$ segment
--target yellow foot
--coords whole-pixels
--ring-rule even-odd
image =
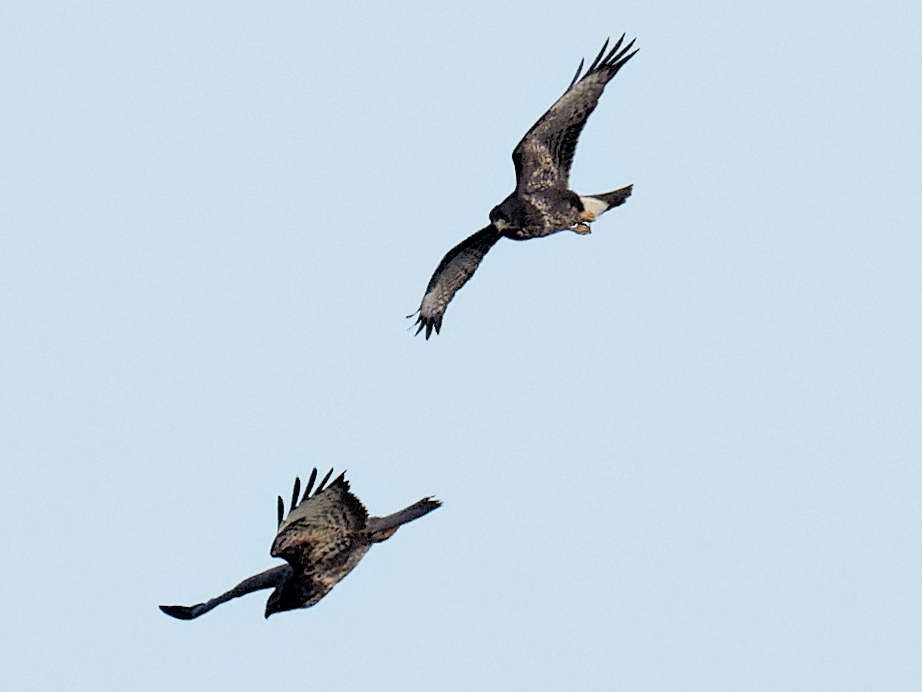
[[[585,209],[579,213],[579,217],[580,221],[588,222],[592,222],[596,219],[596,215],[592,212],[587,209]]]
[[[570,229],[576,233],[582,235],[587,235],[591,233],[591,230],[589,225],[585,223],[574,224]]]

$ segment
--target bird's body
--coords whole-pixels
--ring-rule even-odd
[[[512,156],[516,174],[516,189],[490,212],[490,224],[465,240],[447,253],[432,276],[420,305],[417,334],[424,329],[427,340],[433,330],[439,332],[447,305],[462,286],[468,281],[487,252],[502,237],[521,240],[543,237],[567,229],[583,235],[590,233],[589,224],[605,211],[624,202],[633,190],[631,185],[606,193],[582,196],[568,188],[568,179],[578,138],[589,116],[596,106],[605,86],[637,51],[630,51],[633,41],[622,48],[623,35],[608,52],[608,41],[582,77],[582,61],[568,89],[532,127],[515,148]]]
[[[266,617],[276,612],[309,607],[317,603],[354,568],[374,543],[386,540],[403,524],[425,515],[440,506],[440,501],[426,498],[396,513],[382,517],[369,517],[366,509],[349,488],[343,473],[324,489],[332,471],[323,478],[312,496],[311,492],[317,473],[314,468],[303,496],[299,503],[300,480],[296,479],[289,514],[284,516],[284,501],[278,497],[278,531],[270,550],[271,556],[283,558],[287,563],[248,578],[229,591],[209,601],[192,606],[159,606],[164,613],[180,619],[193,619],[231,599],[260,589],[273,588],[266,605]]]

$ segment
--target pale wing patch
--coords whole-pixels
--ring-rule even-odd
[[[444,312],[446,306],[449,301],[449,296],[438,285],[430,291],[426,293],[421,304],[420,312],[427,319],[432,318]]]

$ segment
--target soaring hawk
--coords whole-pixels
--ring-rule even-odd
[[[631,51],[634,40],[623,46],[623,34],[609,51],[608,39],[586,72],[582,75],[582,60],[567,90],[530,129],[516,147],[512,155],[516,176],[516,189],[489,213],[490,224],[472,235],[450,250],[441,261],[430,280],[418,311],[416,335],[424,329],[427,341],[433,330],[439,333],[448,303],[474,273],[486,253],[502,236],[515,240],[525,240],[567,230],[583,235],[590,233],[589,223],[610,208],[621,205],[631,195],[631,185],[606,193],[581,196],[568,188],[568,178],[578,138],[589,116],[595,108],[606,85],[637,51]]]
[[[316,467],[311,474],[304,493],[299,503],[300,479],[296,477],[289,511],[286,518],[283,499],[278,497],[278,531],[271,548],[271,555],[285,560],[287,564],[277,566],[247,579],[220,596],[192,606],[159,606],[166,615],[185,620],[194,619],[231,599],[262,589],[274,588],[266,603],[265,618],[278,612],[313,606],[353,569],[374,543],[382,542],[393,535],[401,525],[421,517],[439,507],[440,501],[427,497],[395,513],[382,517],[371,517],[357,497],[350,492],[350,486],[343,473],[324,489],[332,473],[332,468],[321,481],[312,496],[311,491],[317,476]]]

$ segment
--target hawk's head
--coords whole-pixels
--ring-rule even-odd
[[[511,224],[508,216],[503,208],[503,205],[496,205],[491,211],[489,215],[490,222],[497,230],[501,232]]]

